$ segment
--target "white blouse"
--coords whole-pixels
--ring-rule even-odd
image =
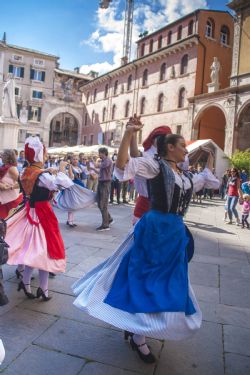
[[[44,187],[51,191],[55,191],[62,187],[64,188],[68,188],[74,185],[73,181],[65,174],[61,172],[60,171],[57,175],[53,175],[49,173],[44,173],[39,177],[39,181],[38,184],[40,187]]]
[[[124,181],[132,179],[136,176],[142,177],[146,179],[151,179],[155,177],[159,174],[159,162],[151,157],[147,157],[143,156],[144,157],[130,158],[126,165],[124,170],[118,169],[120,168],[115,167],[115,174],[120,181]],[[194,192],[199,191],[203,188],[212,189],[216,190],[219,189],[220,183],[219,181],[212,173],[207,167],[201,173],[193,175],[192,179]]]

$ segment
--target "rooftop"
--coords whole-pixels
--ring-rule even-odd
[[[90,76],[86,74],[78,73],[75,71],[67,70],[65,69],[57,68],[53,70],[55,71],[55,72],[59,74],[66,75],[80,79],[88,80],[89,80],[89,81],[94,79]]]
[[[55,55],[54,55],[39,51],[28,48],[18,46],[6,43],[3,41],[1,41],[1,45],[18,50],[35,54],[37,54],[41,55],[55,59],[59,59],[59,57]]]

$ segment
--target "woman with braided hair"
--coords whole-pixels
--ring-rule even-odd
[[[131,120],[127,127],[119,149],[116,167],[126,180],[138,176],[146,178],[149,182],[150,209],[137,223],[134,228],[134,239],[125,246],[124,242],[113,255],[86,275],[74,285],[74,291],[77,296],[74,304],[82,310],[95,317],[124,330],[126,339],[130,338],[130,344],[144,362],[152,364],[156,360],[145,341],[146,336],[158,339],[179,340],[191,337],[201,327],[202,315],[190,283],[188,275],[188,261],[192,258],[194,241],[191,234],[183,222],[183,217],[189,205],[193,190],[199,190],[203,187],[218,188],[219,182],[212,173],[213,159],[212,154],[208,156],[207,168],[200,174],[191,179],[187,173],[183,172],[178,168],[177,164],[183,162],[187,153],[185,142],[182,136],[174,134],[160,135],[157,140],[157,154],[155,158],[140,157],[128,159],[128,149],[135,132],[142,128],[142,124],[136,118]]]

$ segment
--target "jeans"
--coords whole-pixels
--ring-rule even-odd
[[[97,189],[97,198],[98,208],[100,209],[102,216],[102,226],[107,227],[109,227],[109,224],[112,219],[111,216],[108,211],[108,205],[110,193],[111,182],[109,181],[99,181]]]
[[[112,204],[113,202],[114,196],[114,192],[116,189],[116,195],[117,203],[120,203],[120,196],[121,184],[119,180],[115,179],[116,180],[112,180],[111,184],[110,201]]]
[[[237,203],[238,203],[239,197],[237,196],[228,196],[227,198],[227,202],[228,212],[229,220],[232,221],[233,213],[235,217],[238,220],[239,217],[238,214],[236,207]]]

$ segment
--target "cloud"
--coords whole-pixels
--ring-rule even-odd
[[[101,74],[105,73],[120,66],[123,52],[123,43],[124,23],[125,13],[123,0],[114,0],[108,9],[98,9],[96,12],[96,29],[87,40],[82,41],[81,44],[87,44],[97,52],[108,53],[113,53],[113,60],[111,63],[107,61],[95,63],[88,65],[84,65],[79,69],[83,73],[87,73],[91,70],[95,70]],[[189,13],[198,8],[207,8],[207,0],[145,0],[142,2],[135,2],[131,57],[133,60],[136,56],[136,42],[139,38],[139,34],[146,30],[150,33],[179,18]]]

